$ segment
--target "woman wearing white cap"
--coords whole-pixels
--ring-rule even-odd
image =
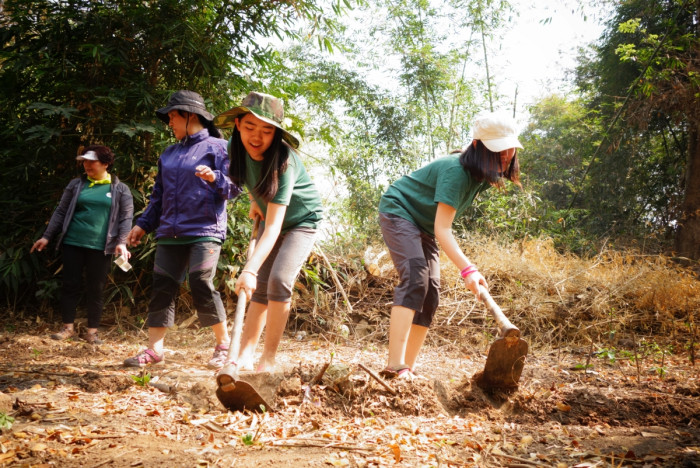
[[[103,291],[109,271],[111,256],[116,255],[130,258],[125,242],[131,226],[133,211],[133,201],[130,189],[115,176],[107,172],[114,162],[114,155],[110,148],[100,145],[92,145],[84,148],[76,159],[82,162],[85,174],[69,183],[42,237],[33,244],[30,251],[42,251],[53,237],[58,236],[56,249],[62,246],[63,279],[61,300],[62,330],[50,336],[57,340],[65,340],[76,336],[74,325],[77,305],[81,295],[85,294],[88,322],[86,341],[93,344],[102,344],[97,334],[103,310]],[[83,272],[87,280],[83,285]]]
[[[488,287],[485,278],[461,250],[452,232],[452,223],[468,208],[479,193],[491,186],[503,187],[505,178],[519,186],[519,167],[516,148],[521,148],[513,119],[502,113],[490,113],[478,116],[474,123],[472,143],[462,152],[438,159],[394,182],[382,197],[379,206],[379,219],[383,236],[399,274],[400,282],[395,289],[390,321],[388,365],[381,373],[385,377],[412,376],[420,349],[425,339],[439,302],[440,274],[438,242],[448,257],[460,270],[465,286],[478,296],[478,286]]]

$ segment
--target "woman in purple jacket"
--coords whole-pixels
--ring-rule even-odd
[[[156,111],[157,116],[170,126],[178,143],[170,146],[162,153],[158,161],[158,171],[147,208],[136,222],[128,237],[129,245],[138,245],[145,234],[154,231],[157,240],[152,291],[147,320],[149,341],[148,348],[124,361],[125,366],[138,367],[162,363],[164,340],[167,328],[174,325],[175,300],[186,273],[201,326],[211,326],[216,339],[214,354],[207,366],[214,368],[222,367],[227,354],[229,343],[226,322],[226,312],[219,294],[213,284],[222,242],[225,238],[227,226],[226,201],[237,196],[242,190],[230,180],[226,141],[212,123],[213,115],[207,111],[202,97],[195,92],[182,90],[171,95],[167,106]]]

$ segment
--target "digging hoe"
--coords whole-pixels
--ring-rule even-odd
[[[518,384],[523,368],[528,349],[528,343],[520,338],[520,330],[511,323],[490,295],[486,288],[479,286],[479,296],[495,320],[500,331],[500,336],[491,344],[483,371],[475,376],[475,380],[478,386],[485,390],[493,390],[512,391],[518,389]]]
[[[233,361],[238,358],[240,344],[247,299],[246,291],[240,290],[238,297],[231,340],[225,366],[216,374],[217,386],[216,395],[223,406],[232,411],[238,411],[249,410],[258,412],[271,409],[265,400],[258,392],[252,384],[240,378],[237,364]],[[256,217],[247,254],[247,259],[252,255],[259,225],[260,219]]]

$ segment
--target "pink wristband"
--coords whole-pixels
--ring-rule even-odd
[[[462,278],[466,278],[469,275],[473,273],[478,271],[478,269],[473,265],[468,265],[468,266],[462,269],[460,273]]]

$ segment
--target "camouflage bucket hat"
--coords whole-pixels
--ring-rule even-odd
[[[214,119],[214,124],[219,128],[233,128],[235,125],[235,119],[247,113],[251,113],[258,118],[280,129],[283,134],[283,138],[288,144],[294,148],[298,148],[299,144],[299,140],[281,126],[284,119],[284,112],[282,100],[267,94],[256,92],[250,92],[244,99],[240,106],[233,108],[218,115]]]

